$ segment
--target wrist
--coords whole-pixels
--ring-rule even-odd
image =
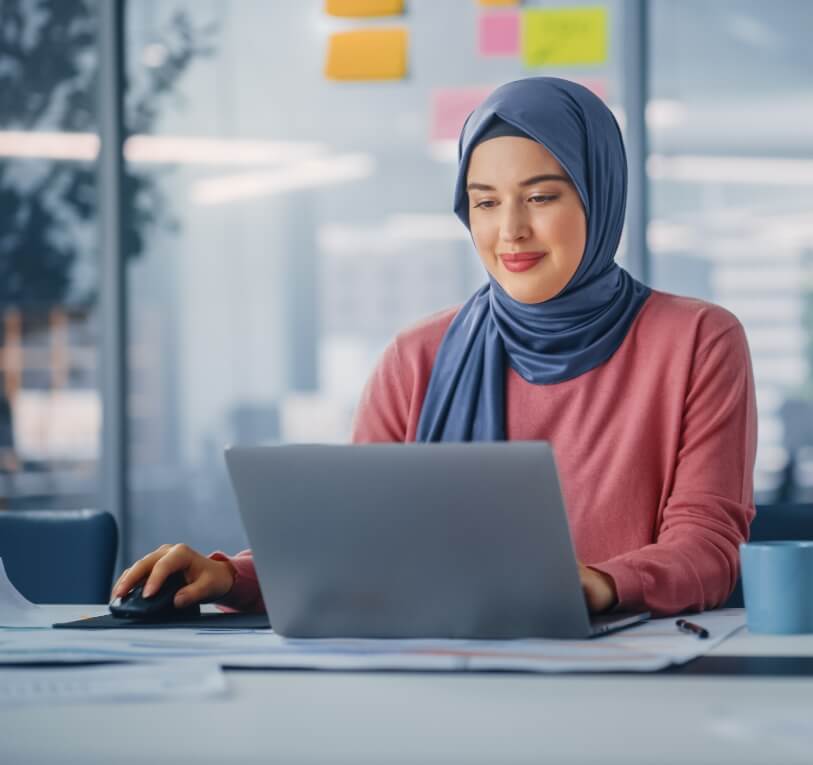
[[[210,560],[218,564],[218,568],[221,573],[218,577],[218,581],[222,582],[222,591],[217,598],[223,598],[229,595],[234,588],[238,574],[236,567],[226,555],[218,552],[209,556]]]
[[[618,596],[614,581],[612,577],[604,572],[594,569],[592,570],[600,577],[605,593],[603,600],[603,604],[602,611],[608,611],[615,607],[618,603]]]

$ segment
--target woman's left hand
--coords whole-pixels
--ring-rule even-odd
[[[609,610],[617,603],[617,594],[612,578],[608,575],[579,563],[579,573],[582,586],[587,602],[588,608],[591,613],[599,613]]]

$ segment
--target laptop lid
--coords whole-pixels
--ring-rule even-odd
[[[552,451],[546,442],[516,442],[228,447],[226,459],[272,626],[280,634],[293,637],[500,638],[581,638],[593,635],[578,572]]]

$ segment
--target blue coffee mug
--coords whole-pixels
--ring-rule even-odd
[[[755,633],[784,634],[813,633],[813,541],[774,541],[764,542],[744,543],[740,545],[743,591],[749,631]]]

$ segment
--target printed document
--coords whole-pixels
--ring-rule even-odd
[[[494,641],[463,640],[285,639],[268,630],[240,630],[225,632],[215,629],[129,630],[0,630],[0,664],[47,662],[68,663],[102,661],[146,662],[206,659],[225,667],[328,669],[343,670],[418,670],[461,671],[495,670],[539,672],[656,671],[672,664],[682,664],[712,649],[745,625],[744,610],[735,609],[692,615],[691,620],[708,629],[712,637],[702,640],[677,630],[674,618],[658,619],[601,638],[586,640],[556,640],[534,639]]]
[[[42,607],[28,601],[14,586],[7,576],[1,557],[0,560],[0,627],[51,627],[52,620]]]
[[[214,662],[189,661],[177,663],[155,663],[112,666],[54,669],[0,669],[0,709],[4,705],[74,703],[108,701],[151,701],[167,699],[184,699],[216,696],[226,693],[226,678],[220,667]]]

